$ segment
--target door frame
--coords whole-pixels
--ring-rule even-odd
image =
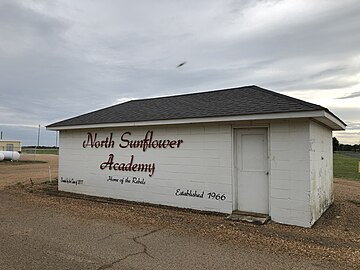
[[[237,153],[237,131],[244,129],[267,129],[267,152],[268,156],[267,160],[268,164],[268,191],[268,212],[270,217],[271,209],[271,191],[270,193],[271,187],[271,168],[270,155],[271,157],[270,151],[271,147],[270,146],[270,127],[269,124],[250,126],[233,125],[232,128],[232,199],[233,197],[232,203],[232,207],[233,211],[237,210],[238,200],[238,188]]]

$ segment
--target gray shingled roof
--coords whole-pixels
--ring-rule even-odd
[[[326,108],[268,90],[255,86],[247,86],[242,87],[181,95],[135,100],[102,109],[48,125],[48,128],[64,126],[101,124],[162,120],[213,117],[236,116],[245,115],[275,113],[298,112],[324,110],[330,113]]]

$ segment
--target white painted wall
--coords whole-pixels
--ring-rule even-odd
[[[94,135],[95,131],[99,139],[105,139],[112,131],[115,144],[114,148],[83,148],[83,142],[87,137],[87,130],[69,130],[60,132],[59,189],[65,191],[107,197],[187,208],[228,213],[232,212],[232,170],[231,125],[212,124],[210,125],[167,126],[148,128],[122,128],[90,130]],[[184,140],[179,148],[153,149],[148,149],[144,152],[140,149],[123,149],[118,146],[122,134],[129,130],[132,134],[128,138],[142,140],[149,129],[154,131],[154,139]],[[131,155],[134,155],[134,163],[155,163],[155,172],[151,177],[146,172],[130,172],[103,170],[99,168],[101,163],[107,161],[110,153],[114,154],[114,161],[128,163]],[[132,178],[137,177],[143,180],[146,184],[124,183],[108,181],[109,176],[119,179],[126,177]],[[203,198],[175,195],[178,188],[182,191],[190,190],[199,193],[204,193]],[[207,194],[213,192],[220,196],[213,198]],[[62,182],[61,178],[65,181],[74,179],[73,183]],[[76,184],[78,180],[83,180],[81,184]]]
[[[247,121],[219,124],[202,124],[147,127],[123,127],[85,130],[64,130],[60,132],[59,183],[60,190],[91,195],[188,208],[226,213],[231,213],[236,207],[233,193],[234,183],[234,147],[232,139],[234,128],[269,127],[269,212],[272,220],[282,223],[306,227],[311,227],[333,200],[332,189],[332,146],[331,131],[307,119],[284,120]],[[129,139],[142,140],[148,130],[153,130],[155,139],[184,140],[179,148],[153,149],[125,149],[118,147],[121,135],[127,131],[131,132]],[[108,160],[109,154],[114,154],[114,161],[128,163],[132,154],[134,157],[134,163],[155,163],[155,172],[151,177],[145,172],[126,172],[100,169],[100,164]],[[83,141],[87,139],[87,131],[97,133],[98,139],[104,139],[113,132],[114,148],[83,148]],[[108,181],[109,176],[117,179],[139,177],[146,184],[126,183]],[[175,195],[178,188],[182,191],[190,190],[204,195],[203,198]],[[214,193],[215,197],[209,196],[208,193]]]
[[[311,227],[320,217],[331,204],[333,201],[333,167],[332,144],[332,130],[313,121],[304,119],[306,120],[295,120],[272,121],[270,127],[271,178],[270,181],[270,213],[272,220],[283,223],[307,227]]]
[[[313,121],[310,121],[310,185],[311,193],[310,202],[312,214],[312,225],[323,214],[334,201],[333,190],[333,161],[332,138],[332,131],[328,128]]]
[[[310,180],[309,182],[310,170],[309,139],[309,120],[304,119],[302,120],[284,120],[272,121],[270,125],[270,165],[271,169],[270,174],[270,217],[276,222],[306,227],[311,227],[310,188]]]

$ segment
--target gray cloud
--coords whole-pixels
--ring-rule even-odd
[[[155,2],[143,1],[135,4],[125,1],[112,1],[105,3],[97,1],[8,1],[0,3],[0,75],[0,100],[7,101],[0,104],[0,123],[15,125],[43,125],[110,105],[120,98],[141,98],[191,92],[236,86],[255,84],[277,91],[334,89],[339,91],[360,85],[355,75],[360,73],[360,62],[357,44],[360,44],[360,4],[356,1],[327,2],[315,1],[309,7],[301,2],[277,1],[177,1]],[[181,69],[174,68],[183,61],[188,61]],[[351,94],[357,96],[360,90]]]
[[[46,48],[49,50],[57,49],[59,42],[61,42],[60,33],[66,30],[66,24],[48,16],[42,15],[13,1],[4,2],[0,3],[0,30],[2,37],[0,52],[2,52],[1,57],[13,57],[18,58],[22,53],[30,50],[37,52],[41,49],[41,51]]]
[[[350,122],[348,123],[349,127],[348,125],[347,130],[351,131],[352,130],[356,130],[354,131],[360,132],[360,122]],[[360,137],[359,135],[359,139],[360,141]]]
[[[339,99],[347,99],[351,98],[360,97],[360,91],[356,91],[358,92],[354,92],[349,95],[344,96],[342,97],[337,98]]]
[[[348,119],[348,122],[360,122],[359,115],[360,117],[360,106],[358,106],[354,105],[357,107],[331,107],[330,105],[329,109],[331,110],[335,110],[335,108],[336,108],[337,115],[341,118],[346,119]]]

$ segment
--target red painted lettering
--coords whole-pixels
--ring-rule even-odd
[[[172,140],[172,142],[171,140],[169,144],[170,148],[175,148],[175,145],[178,143],[174,140]]]
[[[127,143],[123,145],[121,143],[118,145],[122,148],[127,148],[130,143],[130,141],[124,138],[125,135],[128,134],[126,135],[131,135],[131,132],[127,132],[123,133],[121,137],[121,141]]]
[[[84,140],[83,143],[83,148],[86,148],[87,146],[91,146],[92,149],[94,147],[94,143],[96,140],[97,134],[96,132],[93,139],[92,133],[88,132],[87,135],[87,140]]]
[[[177,148],[179,148],[181,143],[183,143],[183,140],[178,140],[177,144]]]
[[[88,132],[87,135],[87,139],[83,141],[83,148],[85,148],[88,146],[90,146],[92,148],[113,148],[114,146],[114,142],[112,138],[112,133],[110,133],[110,136],[107,136],[106,139],[99,141],[97,139],[97,133],[95,133],[93,137],[92,133]]]
[[[130,171],[147,172],[150,177],[154,174],[155,170],[155,163],[151,163],[147,164],[140,163],[134,164],[134,157],[132,154],[128,163],[117,163],[119,162],[114,163],[114,156],[113,154],[109,154],[108,160],[100,164],[100,169],[103,170],[107,168],[110,170],[123,171]]]
[[[109,154],[109,156],[108,161],[101,163],[100,168],[102,170],[103,170],[107,167],[109,167],[109,170],[113,169],[112,168],[114,155],[113,154]]]

